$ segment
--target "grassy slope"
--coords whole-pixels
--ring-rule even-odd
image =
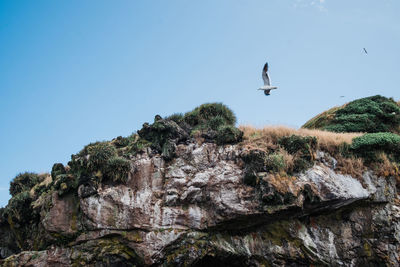
[[[305,123],[301,128],[316,129],[320,129],[337,132],[389,132],[400,133],[400,101],[396,103],[393,99],[384,97],[378,95],[376,96],[366,97],[352,101],[340,107],[334,107],[314,117]]]
[[[342,106],[338,107],[334,107],[330,109],[319,114],[312,118],[303,125],[302,128],[315,129],[320,129],[328,125],[334,119],[336,111],[344,107],[345,106]]]

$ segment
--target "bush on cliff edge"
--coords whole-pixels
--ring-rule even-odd
[[[382,153],[393,156],[396,160],[400,160],[400,136],[396,134],[385,132],[381,132],[379,133],[368,133],[363,135],[359,137],[354,138],[350,148],[358,155],[364,158],[368,161],[372,161],[376,159],[377,154]]]
[[[217,117],[221,118],[224,122],[224,124],[230,125],[234,125],[236,122],[236,117],[231,109],[230,109],[225,105],[221,103],[207,103],[201,105],[197,107],[192,111],[188,112],[184,115],[183,120],[193,127],[207,124],[211,120]]]
[[[24,173],[19,174],[10,182],[10,186],[9,191],[11,196],[14,196],[24,191],[28,191],[38,183],[40,182],[40,180],[39,176],[35,173],[30,172],[26,172]]]
[[[378,95],[355,100],[341,107],[334,108],[320,114],[310,120],[303,125],[304,128],[317,129],[321,129],[336,132],[366,132],[370,133],[379,132],[400,132],[400,107],[392,98],[388,98]]]

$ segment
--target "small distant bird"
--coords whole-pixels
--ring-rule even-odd
[[[268,63],[265,63],[265,64],[262,71],[262,78],[264,82],[264,86],[263,86],[257,90],[264,90],[264,94],[267,96],[271,95],[270,94],[270,91],[274,89],[277,89],[277,87],[273,86],[270,85],[270,79],[268,73]]]
[[[344,96],[340,96],[340,98],[346,97]]]
[[[366,55],[367,54],[368,54],[367,50],[364,48],[363,49]]]

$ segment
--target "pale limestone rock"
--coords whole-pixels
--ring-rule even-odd
[[[400,242],[400,209],[395,200],[397,196],[395,181],[374,176],[371,172],[365,172],[361,182],[355,178],[335,172],[335,160],[322,152],[318,154],[318,162],[305,172],[293,177],[285,177],[268,173],[259,173],[260,183],[254,188],[243,183],[244,170],[240,155],[244,152],[236,145],[218,146],[209,143],[199,144],[191,143],[187,145],[179,144],[176,149],[177,158],[167,162],[159,155],[150,150],[131,158],[132,171],[126,184],[114,185],[100,185],[94,193],[74,198],[72,194],[63,197],[53,196],[53,205],[44,215],[43,224],[45,231],[62,233],[69,236],[78,235],[65,247],[52,247],[40,252],[24,252],[9,258],[8,262],[20,262],[27,265],[47,266],[53,264],[66,266],[83,262],[89,266],[109,266],[95,257],[101,257],[119,267],[124,262],[137,265],[198,266],[221,262],[229,263],[233,266],[261,266],[266,262],[274,266],[284,266],[288,264],[334,266],[359,266],[376,259],[386,260],[387,265],[398,265]],[[79,223],[72,220],[79,205]]]

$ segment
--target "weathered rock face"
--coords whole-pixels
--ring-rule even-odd
[[[220,146],[211,143],[189,144],[176,146],[176,158],[166,162],[159,154],[154,154],[150,150],[131,159],[131,172],[125,185],[99,185],[98,189],[82,184],[77,192],[60,197],[55,194],[51,196],[51,205],[40,212],[42,237],[50,245],[43,251],[25,251],[9,257],[2,262],[4,266],[217,266],[307,266],[311,265],[342,266],[379,265],[398,266],[400,251],[400,208],[394,179],[376,177],[370,172],[365,172],[361,180],[336,173],[334,169],[335,160],[320,151],[313,167],[296,176],[291,176],[267,173],[258,173],[259,183],[254,187],[243,184],[244,169],[241,154],[246,152],[234,145]],[[9,244],[0,245],[2,258],[16,250]],[[1,229],[3,240],[9,240],[5,237],[6,229]]]

